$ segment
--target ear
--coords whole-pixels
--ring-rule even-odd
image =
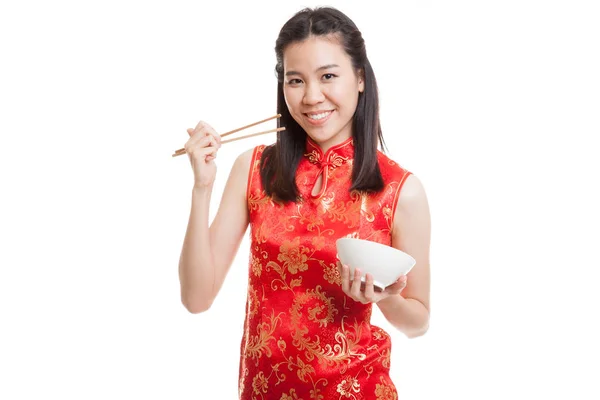
[[[364,92],[365,85],[364,80],[365,82],[364,75],[364,70],[361,68],[358,72],[358,79],[359,91],[360,93]]]

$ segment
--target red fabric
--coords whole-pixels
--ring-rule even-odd
[[[265,195],[260,179],[259,162],[265,145],[255,147],[249,176],[247,201],[250,215],[251,250],[249,268],[248,293],[239,367],[239,393],[242,400],[357,399],[389,400],[397,398],[397,392],[389,376],[391,343],[389,335],[382,329],[370,324],[372,306],[356,302],[342,292],[339,273],[336,266],[337,256],[335,241],[342,237],[360,238],[391,245],[391,226],[399,192],[409,172],[379,151],[378,159],[386,189],[376,195],[350,191],[354,146],[351,138],[323,153],[317,144],[308,137],[305,155],[299,165],[296,178],[302,201],[296,204],[278,204]],[[320,173],[324,173],[322,189],[317,196],[310,195]]]

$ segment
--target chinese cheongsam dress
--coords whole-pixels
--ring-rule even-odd
[[[239,395],[242,400],[301,400],[317,399],[388,400],[397,399],[397,391],[389,376],[391,344],[390,337],[383,329],[370,324],[372,305],[354,301],[343,292],[337,265],[336,240],[343,237],[359,238],[391,245],[391,230],[398,197],[403,184],[410,173],[379,150],[377,156],[385,187],[380,193],[350,192],[354,147],[352,138],[332,147],[324,154],[319,146],[307,136],[305,154],[297,169],[296,180],[301,200],[296,203],[278,203],[264,193],[259,171],[259,163],[265,144],[254,148],[248,179],[247,198],[250,220],[250,251],[248,291],[239,369]],[[317,194],[313,194],[313,188],[322,173],[321,187]]]

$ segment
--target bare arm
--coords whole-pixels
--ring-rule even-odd
[[[412,270],[407,274],[406,286],[401,293],[381,300],[377,304],[385,317],[391,324],[411,338],[421,336],[428,330],[430,307],[430,263],[429,259],[431,228],[429,207],[425,191],[419,179],[415,175],[410,175],[404,184],[399,197],[394,219],[392,238],[392,246],[406,252],[415,258],[416,263]]]
[[[193,186],[192,195],[192,202],[190,215],[179,263],[179,273],[182,303],[190,313],[199,313],[209,309],[222,286],[225,278],[240,245],[249,223],[246,196],[247,181],[252,153],[252,149],[240,155],[234,163],[224,190],[217,214],[210,227],[208,222],[210,201],[213,185],[202,187]]]

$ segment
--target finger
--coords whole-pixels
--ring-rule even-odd
[[[195,128],[191,129],[191,133],[189,128],[188,131],[187,129],[189,135],[192,137],[201,137],[205,136],[204,134],[206,123],[203,121],[199,121]]]
[[[195,147],[203,148],[211,146],[215,148],[219,148],[218,147],[215,140],[211,135],[209,135],[202,137],[198,137],[196,136],[189,139],[185,146],[186,150],[188,149],[197,148]]]
[[[194,127],[194,131],[199,131],[204,128],[206,127],[210,127],[210,125],[204,121],[200,120],[197,124],[195,128]]]
[[[350,291],[351,295],[357,300],[361,298],[361,291],[360,293],[361,285],[361,273],[359,269],[355,267],[354,273],[354,277]]]
[[[194,157],[199,157],[201,158],[210,155],[216,157],[216,155],[217,149],[213,147],[207,147],[199,148],[195,147],[186,152],[191,160]]]
[[[347,265],[343,265],[342,268],[341,279],[342,285],[342,289],[344,293],[349,294],[350,292],[350,277],[349,268]]]
[[[207,156],[206,160],[207,162],[211,161],[217,157],[218,149],[214,144],[215,143],[209,143],[209,146],[205,148],[210,149],[213,151]]]
[[[217,148],[221,146],[221,136],[216,132],[214,128],[207,123],[203,121],[200,121],[197,125],[195,129],[194,128],[195,133],[202,137],[206,136],[206,134],[209,134],[214,137],[218,144]]]
[[[366,284],[364,294],[365,300],[367,300],[367,302],[373,302],[375,295],[373,279],[373,277],[371,274],[367,274],[366,277]]]
[[[216,148],[218,149],[220,146],[217,140],[214,136],[211,135],[206,137],[209,137],[211,145]]]
[[[194,130],[193,128],[189,128],[188,127],[187,132],[190,137],[194,135]]]
[[[220,137],[216,132],[212,131],[202,131],[194,138],[197,138],[197,140],[202,140],[206,138],[208,138],[208,140],[210,140],[214,147],[220,148],[221,146],[220,141]]]

